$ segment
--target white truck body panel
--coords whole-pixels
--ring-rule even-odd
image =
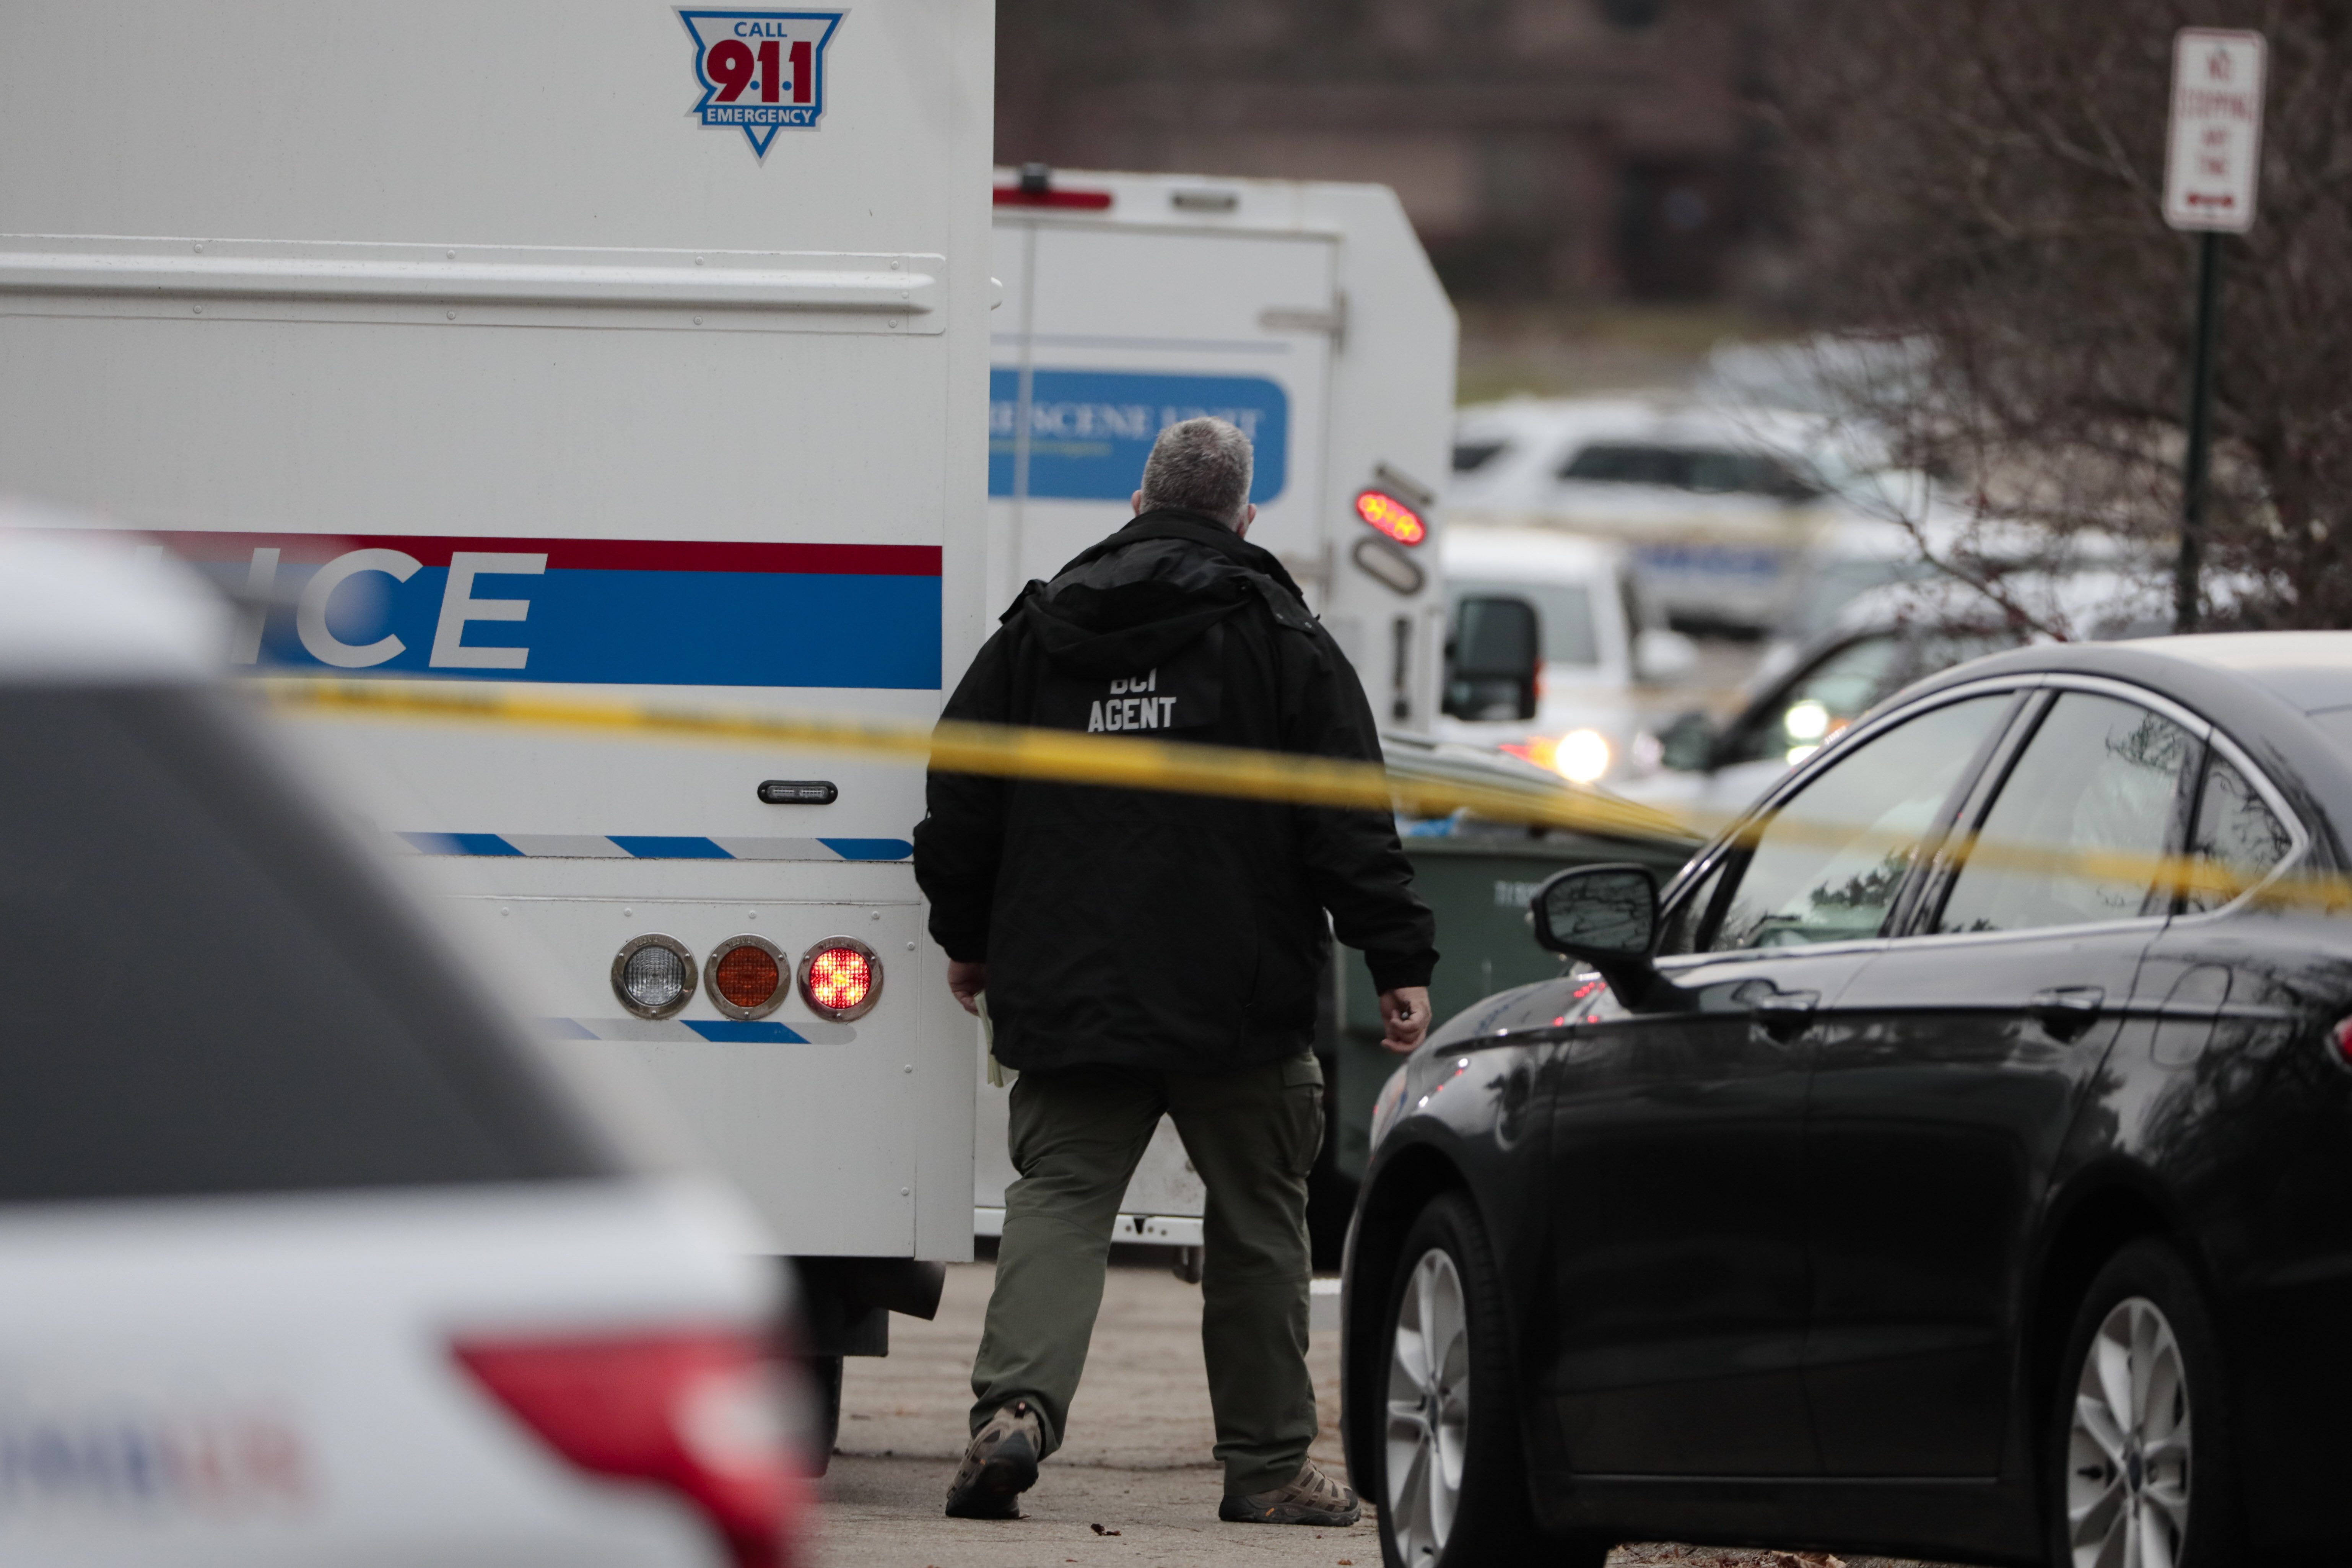
[[[0,489],[100,511],[272,603],[236,651],[257,673],[512,682],[586,700],[929,719],[982,632],[992,15],[983,0],[874,0],[798,40],[813,44],[809,124],[706,123],[708,44],[754,15],[619,0],[506,0],[295,11],[243,1],[131,0],[101,13],[10,8],[0,27]],[[579,1049],[642,1058],[789,1253],[968,1257],[972,1037],[924,933],[906,841],[923,807],[918,770],[782,749],[674,743],[635,733],[304,720],[358,814],[433,888],[537,963],[517,976]],[[855,1024],[823,1024],[794,994],[764,1021],[722,1018],[703,985],[676,1018],[635,1019],[616,1001],[609,969],[624,938],[656,930],[703,959],[728,935],[759,933],[793,958],[827,935],[858,936],[884,958],[883,997]],[[754,795],[763,778],[833,780],[836,804],[770,806]],[[102,114],[84,63],[105,61]]]
[[[992,265],[1004,294],[992,331],[988,609],[999,614],[1027,580],[1051,577],[1072,557],[1124,524],[1151,443],[1165,424],[1207,412],[1243,425],[1255,444],[1257,518],[1249,537],[1279,555],[1356,668],[1383,727],[1427,731],[1438,711],[1447,605],[1437,541],[1436,489],[1449,472],[1456,318],[1393,194],[1384,186],[1055,170],[1048,189],[1109,195],[1103,208],[1025,205],[999,195]],[[1198,1246],[1205,1191],[1164,1119],[1123,1201],[1118,1236],[1129,1240]],[[1015,1177],[1005,1152],[1006,1089],[979,1087],[974,1201],[981,1235],[1001,1227],[1003,1186]],[[1381,539],[1356,515],[1355,498],[1369,489],[1396,496],[1427,519],[1428,538],[1409,549]],[[1359,564],[1358,550],[1376,550],[1419,578],[1403,591]],[[1017,189],[1018,175],[998,170],[999,192]]]

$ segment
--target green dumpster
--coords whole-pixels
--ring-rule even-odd
[[[1565,868],[1596,863],[1635,862],[1656,868],[1662,881],[1672,875],[1705,840],[1671,822],[1625,807],[1600,791],[1575,785],[1519,759],[1479,749],[1393,735],[1383,737],[1391,779],[1420,784],[1452,783],[1523,792],[1531,802],[1593,804],[1592,817],[1625,816],[1604,832],[1526,826],[1458,813],[1436,819],[1400,815],[1399,825],[1422,897],[1435,910],[1441,958],[1431,988],[1434,1019],[1440,1024],[1491,994],[1559,973],[1562,960],[1535,945],[1528,902],[1544,879]],[[1360,1178],[1369,1152],[1370,1111],[1379,1091],[1402,1060],[1380,1047],[1382,1030],[1370,974],[1360,953],[1342,947],[1328,1069],[1333,1069],[1330,1167],[1349,1187]]]

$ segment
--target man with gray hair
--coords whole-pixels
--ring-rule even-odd
[[[995,1058],[1020,1073],[1011,1090],[1009,1151],[1020,1178],[1008,1188],[994,1290],[972,1375],[971,1442],[946,1501],[950,1516],[1015,1519],[1042,1458],[1061,1444],[1100,1300],[1113,1223],[1128,1183],[1163,1114],[1171,1117],[1205,1187],[1202,1330],[1227,1521],[1346,1526],[1360,1517],[1356,1495],[1307,1462],[1318,1419],[1306,1356],[1309,1288],[1306,1184],[1324,1134],[1323,1079],[1311,1049],[1318,989],[1332,935],[1367,953],[1391,1050],[1412,1051],[1426,1030],[1434,931],[1388,814],[933,772],[915,861],[956,997],[992,1022]],[[1379,761],[1378,730],[1356,674],[1276,556],[1244,539],[1255,518],[1251,444],[1233,424],[1204,416],[1169,426],[1155,442],[1127,525],[1019,596],[954,691],[944,718]]]

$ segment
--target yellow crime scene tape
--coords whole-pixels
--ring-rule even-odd
[[[255,683],[273,708],[352,716],[473,721],[585,731],[625,731],[685,742],[785,746],[886,758],[938,771],[1439,817],[1465,812],[1495,822],[1561,829],[1601,837],[1705,841],[1734,819],[1709,821],[1568,785],[1486,784],[1402,770],[1380,763],[1238,748],[959,721],[923,724],[796,715],[679,710],[523,695],[505,688],[266,677]],[[2330,872],[2295,871],[2251,882],[2217,860],[1962,837],[1937,847],[1938,858],[2023,869],[2050,869],[2087,879],[2233,898],[2253,887],[2264,905],[2352,911],[2352,879]],[[1782,817],[1771,819],[1774,837],[1848,849],[1909,856],[1918,848],[1918,836]],[[1764,825],[1759,821],[1742,835],[1751,840]]]

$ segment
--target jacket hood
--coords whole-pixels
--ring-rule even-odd
[[[1075,558],[1050,584],[1032,583],[1004,618],[1019,615],[1053,662],[1081,674],[1118,674],[1160,664],[1255,597],[1267,598],[1281,618],[1306,618],[1298,589],[1276,557],[1202,514],[1171,509],[1149,511]],[[1278,587],[1290,602],[1284,605],[1267,589]]]

